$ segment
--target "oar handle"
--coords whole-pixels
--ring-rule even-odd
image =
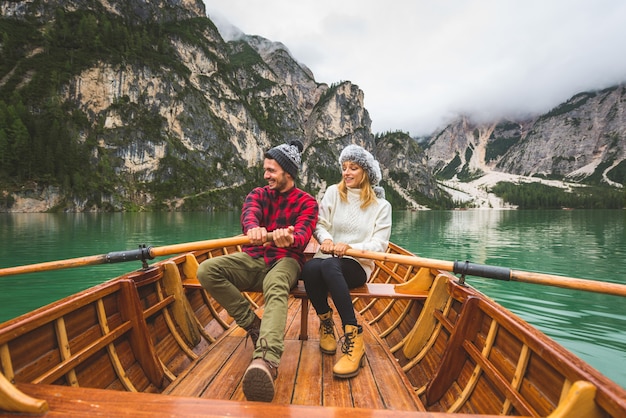
[[[155,258],[151,254],[152,247],[147,247],[144,245],[135,250],[120,251],[110,252],[105,255],[105,263],[116,263],[121,262],[141,260],[142,261],[151,259]]]
[[[453,272],[456,274],[477,276],[481,277],[507,281],[511,280],[511,269],[502,267],[484,265],[473,263],[466,261],[465,262],[455,261],[453,267]]]

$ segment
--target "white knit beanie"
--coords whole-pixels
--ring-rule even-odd
[[[382,175],[379,163],[373,156],[373,155],[362,147],[354,144],[350,144],[343,149],[340,155],[339,160],[340,167],[347,161],[353,162],[359,165],[367,173],[373,188],[377,196],[381,198],[385,197],[384,189],[377,184],[382,180]]]

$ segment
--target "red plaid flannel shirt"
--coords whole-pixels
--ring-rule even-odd
[[[315,229],[318,217],[318,204],[313,196],[295,187],[286,192],[282,193],[272,189],[268,186],[254,188],[246,197],[241,214],[242,233],[246,234],[248,230],[257,227],[265,227],[269,232],[278,228],[285,228],[291,225],[295,228],[293,246],[286,248],[275,247],[273,243],[263,246],[244,246],[243,251],[255,258],[263,256],[267,265],[271,265],[277,260],[283,257],[291,257],[297,260],[302,268],[305,260],[304,251]]]

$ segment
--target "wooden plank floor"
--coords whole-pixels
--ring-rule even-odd
[[[341,355],[340,349],[333,355],[323,355],[319,349],[318,329],[319,323],[312,307],[309,312],[309,340],[299,341],[300,327],[300,301],[291,298],[286,331],[285,349],[279,368],[274,403],[314,406],[385,409],[404,411],[418,411],[424,409],[395,360],[391,359],[378,337],[372,333],[369,327],[364,326],[364,337],[366,348],[366,361],[358,376],[351,379],[333,378],[332,367]],[[243,375],[251,360],[253,347],[244,330],[236,326],[227,332],[181,376],[166,391],[172,395],[225,400],[246,401],[241,386]],[[335,324],[340,325],[339,317],[335,314]]]

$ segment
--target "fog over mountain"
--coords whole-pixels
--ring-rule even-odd
[[[472,115],[478,122],[500,117],[517,118],[545,113],[579,92],[603,89],[626,81],[626,54],[622,53],[626,30],[626,2],[619,0],[585,1],[581,0],[525,1],[476,0],[424,1],[394,1],[393,5],[373,0],[349,0],[338,2],[328,0],[296,2],[285,0],[250,1],[246,0],[205,0],[207,13],[227,38],[233,35],[232,25],[247,34],[258,35],[285,45],[296,59],[310,67],[317,81],[329,83],[348,80],[357,85],[365,92],[365,105],[371,114],[373,132],[402,130],[414,136],[429,134],[460,114]]]

